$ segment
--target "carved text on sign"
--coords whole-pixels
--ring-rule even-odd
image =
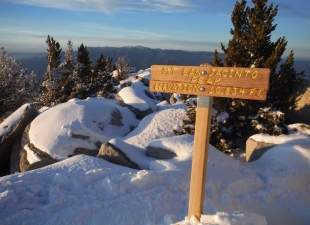
[[[269,69],[253,68],[238,68],[220,67],[170,66],[152,66],[152,74],[150,86],[151,91],[158,92],[168,92],[210,96],[240,98],[258,100],[265,100],[267,94],[269,78]]]
[[[255,88],[245,89],[243,88],[231,87],[215,86],[211,85],[207,89],[203,90],[208,93],[211,96],[215,95],[223,97],[234,95],[236,98],[242,96],[250,96],[255,95],[259,97],[261,97],[262,91],[264,91],[264,88]],[[197,85],[185,84],[172,84],[162,83],[156,82],[155,84],[154,82],[153,90],[156,92],[169,92],[174,93],[191,92],[197,95],[201,95],[201,86]]]

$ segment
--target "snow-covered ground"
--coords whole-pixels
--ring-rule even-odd
[[[18,173],[0,178],[0,224],[99,224],[166,225],[170,224],[191,225],[195,224],[224,225],[260,225],[269,224],[273,225],[310,224],[310,132],[297,124],[289,126],[294,132],[287,136],[271,137],[256,134],[255,139],[279,144],[265,153],[259,160],[249,163],[242,163],[239,159],[226,155],[210,146],[209,153],[203,215],[200,222],[193,218],[186,219],[188,207],[189,186],[194,135],[175,136],[172,130],[182,126],[182,119],[185,113],[183,104],[168,105],[163,102],[157,104],[158,111],[143,118],[131,133],[127,128],[120,131],[129,133],[122,137],[109,133],[110,142],[126,152],[130,159],[140,166],[144,170],[136,170],[110,163],[100,158],[83,155],[67,158],[61,156],[62,161],[44,168],[23,173]],[[72,120],[74,112],[67,112],[63,106],[63,113],[58,113],[58,120],[51,116],[44,118],[44,124],[56,125],[66,130],[53,128],[55,133],[74,134],[89,136],[91,132],[81,119]],[[84,101],[75,100],[65,104],[79,104],[85,108],[75,108],[78,115],[85,114],[89,125],[94,121],[106,126],[111,120],[110,116],[103,117],[103,110],[86,110],[87,106],[93,107],[94,100]],[[158,160],[146,156],[146,146],[161,147],[176,153],[178,157],[167,160]],[[130,116],[122,116],[122,124],[132,124],[137,122]],[[38,131],[36,135],[41,135],[41,140],[47,140],[49,132],[40,133],[38,126],[33,132]],[[68,134],[60,142],[65,145],[72,140]],[[41,113],[57,114],[54,107]],[[108,108],[109,116],[113,110]],[[97,136],[103,130],[98,130]],[[51,122],[48,118],[54,118]]]

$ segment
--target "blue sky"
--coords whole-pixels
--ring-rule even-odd
[[[75,49],[82,43],[88,47],[106,46],[119,47],[140,45],[153,48],[186,50],[193,51],[213,51],[217,48],[221,53],[220,46],[221,41],[226,45],[231,36],[229,31],[232,27],[230,17],[236,1],[232,0],[146,0],[0,0],[0,46],[4,46],[9,53],[18,52],[46,52],[46,38],[48,34],[59,42],[64,51],[67,41],[71,39]],[[310,59],[310,5],[308,0],[276,0],[267,2],[279,6],[278,14],[275,20],[277,27],[272,34],[272,40],[285,36],[288,42],[287,51],[294,50],[295,58],[301,58]],[[253,4],[249,0],[247,4]]]

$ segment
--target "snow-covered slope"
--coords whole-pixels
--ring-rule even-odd
[[[64,159],[60,162],[41,169],[16,174],[0,178],[0,224],[110,224],[157,225],[180,224],[184,225],[195,224],[221,225],[234,224],[258,225],[273,224],[289,225],[293,224],[308,225],[310,220],[310,139],[308,133],[297,129],[296,133],[289,136],[273,137],[272,142],[280,144],[264,154],[259,160],[249,163],[242,163],[231,156],[225,155],[210,145],[207,170],[207,179],[203,214],[200,223],[192,217],[191,220],[184,219],[187,215],[193,139],[192,135],[175,136],[171,130],[182,126],[182,118],[185,112],[182,104],[170,105],[163,102],[158,104],[159,111],[145,117],[140,123],[128,113],[119,109],[123,115],[122,124],[135,125],[136,129],[127,134],[128,128],[118,130],[124,135],[116,136],[115,128],[100,130],[93,136],[100,136],[102,132],[108,132],[110,142],[126,150],[123,150],[146,169],[140,171],[110,163],[100,158],[82,155]],[[101,99],[95,99],[81,102],[76,100],[63,104],[74,105],[77,111],[69,113],[64,106],[61,112],[53,112],[53,107],[41,114],[59,113],[58,121],[48,121],[49,116],[45,118],[50,127],[56,126],[60,129],[49,129],[49,133],[33,132],[42,137],[42,144],[52,143],[58,140],[51,138],[51,132],[62,132],[69,137],[69,132],[75,132],[81,135],[89,134],[88,126],[92,125],[94,121],[103,122],[105,129],[111,118],[103,119],[98,111],[108,110],[112,113],[114,105],[113,100]],[[145,149],[149,145],[155,147],[161,147],[174,152],[179,156],[168,160],[157,160],[144,155]],[[105,108],[94,108],[99,101],[111,102],[111,108],[107,107],[110,103],[105,104]],[[86,114],[87,122],[82,126],[78,122],[81,114]],[[68,146],[72,140],[65,137],[61,142]],[[261,140],[268,137],[261,135],[254,138]],[[48,129],[45,125],[42,129]]]

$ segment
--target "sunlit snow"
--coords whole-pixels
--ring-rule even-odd
[[[310,139],[307,129],[297,129],[298,125],[290,125],[292,129],[296,128],[294,133],[288,136],[271,137],[264,135],[256,135],[254,139],[279,144],[268,151],[259,160],[248,163],[242,163],[234,157],[225,154],[210,146],[209,151],[203,215],[200,222],[193,218],[187,218],[189,187],[194,136],[190,135],[175,136],[173,130],[181,126],[185,112],[183,108],[160,103],[159,111],[147,116],[139,122],[132,115],[130,111],[115,104],[114,100],[102,99],[90,99],[85,101],[73,100],[60,106],[60,111],[51,108],[40,114],[44,121],[34,123],[32,136],[40,137],[43,145],[53,156],[60,155],[63,161],[37,170],[0,177],[0,224],[101,224],[166,225],[170,224],[191,225],[230,225],[273,225],[310,224]],[[136,170],[110,163],[100,158],[83,155],[66,158],[68,148],[56,148],[61,142],[64,147],[72,144],[71,133],[82,135],[92,135],[103,141],[107,141],[121,148],[133,160],[144,169]],[[148,157],[145,154],[147,146],[160,147],[176,153],[177,157],[167,160],[160,160]],[[123,116],[122,123],[129,125],[120,129],[107,126],[116,107]],[[50,138],[63,132],[67,137],[59,141]],[[57,114],[57,121],[51,120],[48,114]],[[74,113],[66,111],[68,106],[76,108]],[[104,130],[98,129],[99,122],[104,124]],[[32,162],[40,159],[31,154]],[[137,127],[132,131],[128,130],[131,125]],[[92,146],[95,140],[91,140],[88,147]],[[96,121],[96,127],[92,129],[93,121]],[[100,108],[100,102],[104,102],[104,107]],[[86,119],[86,123],[81,122]]]

